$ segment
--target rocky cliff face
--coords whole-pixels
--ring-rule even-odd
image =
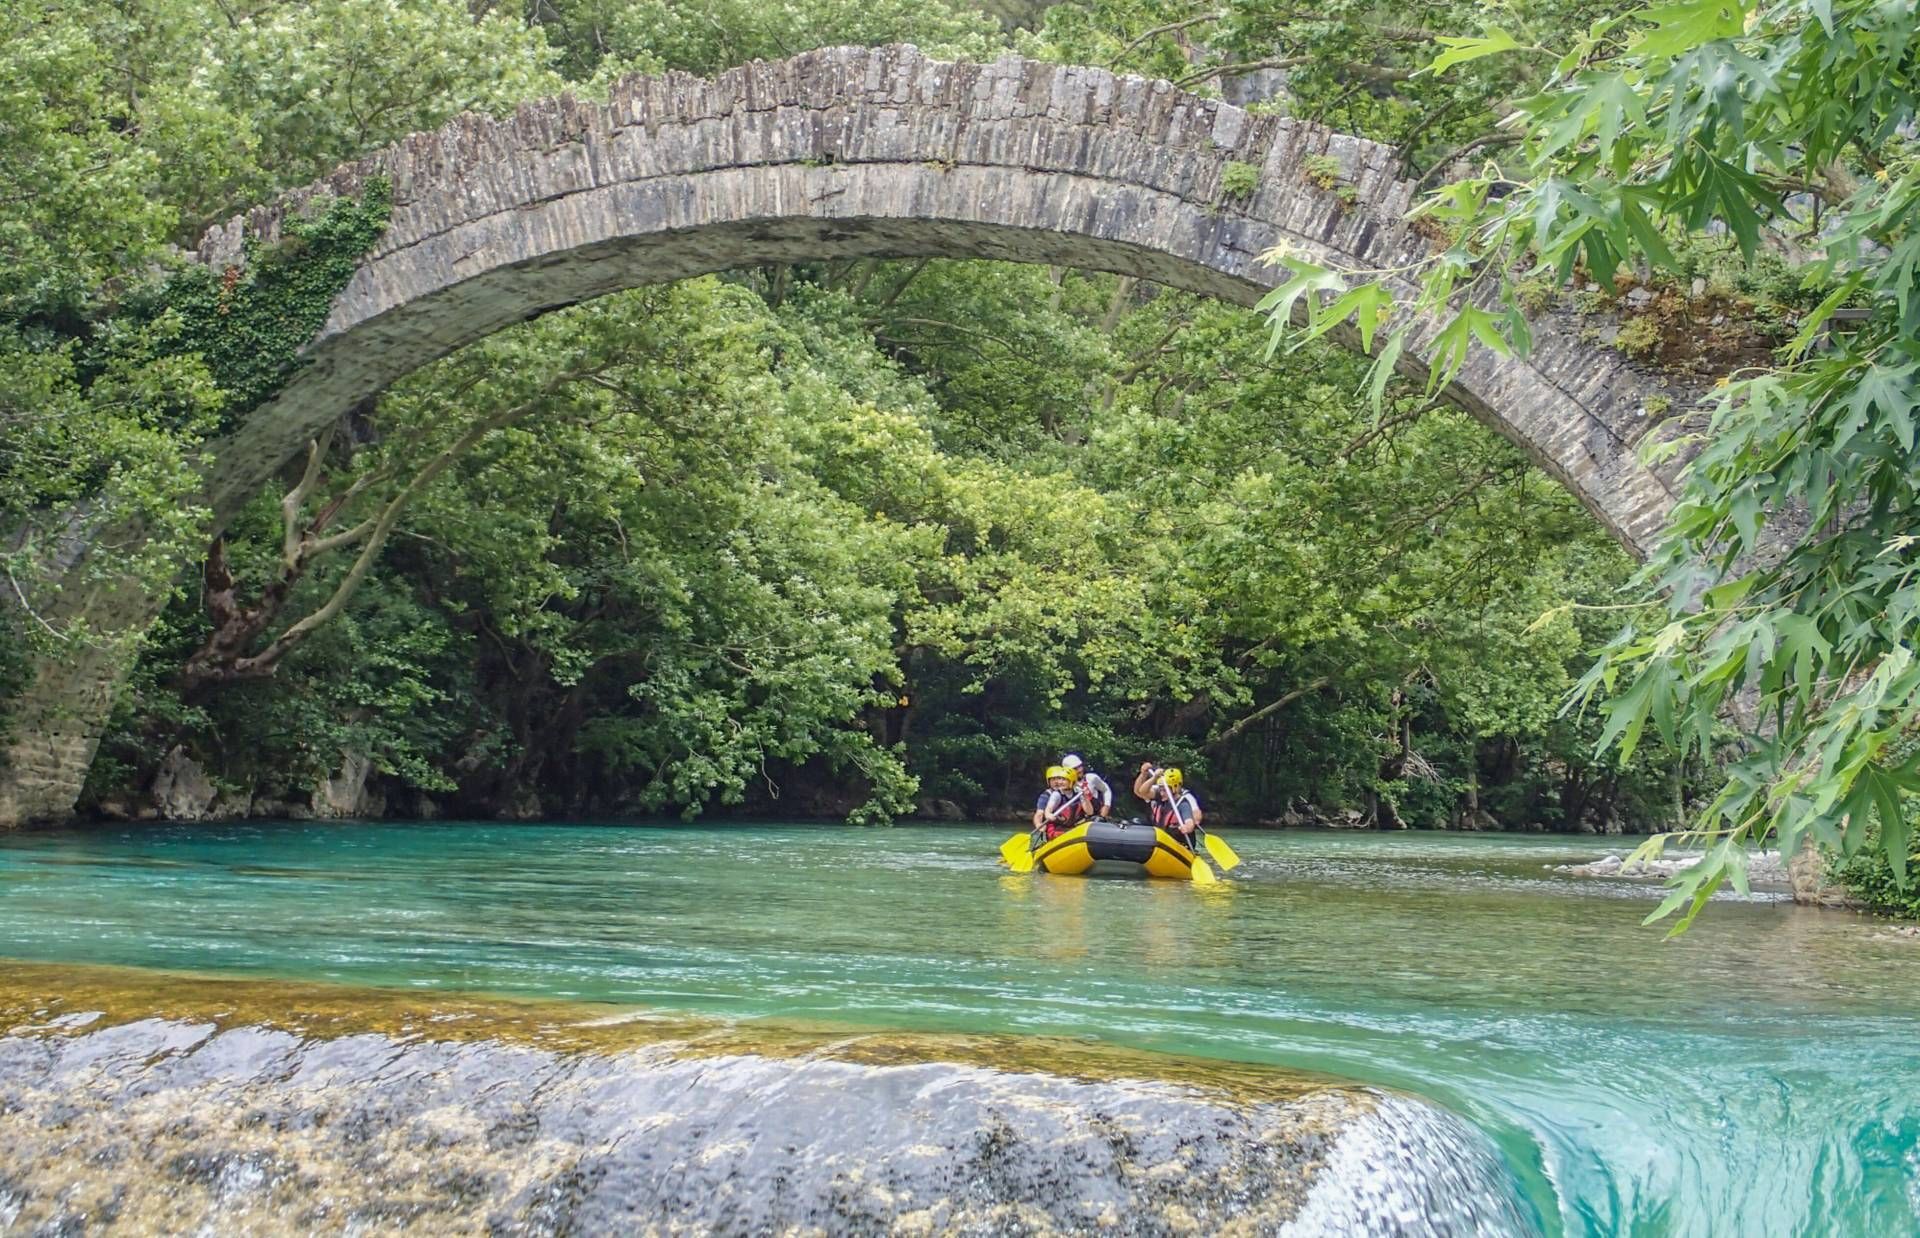
[[[219,792],[197,762],[187,756],[183,748],[176,745],[165,757],[151,787],[153,809],[158,816],[168,820],[196,821],[208,818]]]

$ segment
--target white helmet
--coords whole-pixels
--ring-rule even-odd
[[[1061,759],[1061,764],[1067,768],[1075,770],[1079,770],[1084,768],[1084,762],[1082,758],[1076,754],[1068,754]]]

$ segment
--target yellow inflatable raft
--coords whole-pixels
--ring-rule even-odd
[[[1193,880],[1197,855],[1172,833],[1145,823],[1096,820],[1075,826],[1052,839],[1043,840],[1030,850],[1034,867],[1059,875],[1079,875],[1100,866],[1104,870],[1137,866],[1153,877]]]

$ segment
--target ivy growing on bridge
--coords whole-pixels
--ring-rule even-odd
[[[334,299],[344,290],[361,260],[382,235],[391,217],[392,190],[385,178],[371,178],[358,199],[339,198],[314,217],[288,219],[282,240],[267,246],[249,237],[243,262],[217,271],[196,264],[166,280],[143,311],[147,314],[172,313],[180,320],[172,348],[201,356],[214,380],[226,394],[218,429],[225,432],[274,395],[302,365],[299,354],[324,325]]]
[[[0,438],[0,477],[10,494],[0,502],[0,526],[12,531],[14,544],[3,557],[9,605],[0,617],[0,728],[31,681],[26,652],[35,646],[117,638],[65,613],[60,599],[34,587],[35,562],[73,536],[66,505],[85,502],[89,529],[139,526],[149,535],[132,550],[116,550],[112,539],[95,538],[90,557],[93,572],[142,589],[165,589],[181,560],[196,556],[205,543],[206,513],[198,503],[199,475],[195,462],[204,440],[229,430],[281,388],[302,363],[299,354],[325,322],[331,305],[390,219],[391,188],[374,178],[357,199],[338,198],[315,216],[288,220],[283,240],[271,245],[247,244],[245,263],[217,272],[195,264],[132,291],[116,312],[62,337],[38,322],[0,322],[0,353],[15,362],[11,379],[0,384],[0,402],[28,401],[55,414]]]

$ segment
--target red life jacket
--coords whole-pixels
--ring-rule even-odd
[[[1193,808],[1198,805],[1190,800],[1188,794],[1184,790],[1176,795],[1168,791],[1164,795],[1157,794],[1151,805],[1152,823],[1159,828],[1176,832],[1180,831],[1182,824],[1181,816],[1176,811],[1176,802],[1184,800],[1188,801],[1186,819],[1190,822]]]
[[[1064,797],[1064,807],[1057,803],[1045,811],[1051,812],[1058,808],[1058,815],[1045,822],[1046,837],[1053,838],[1069,829],[1092,814],[1086,796],[1077,788],[1066,793]]]

